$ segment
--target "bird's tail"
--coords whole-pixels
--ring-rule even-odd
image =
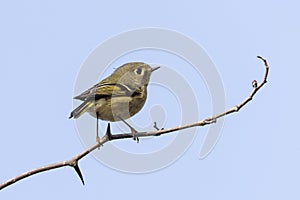
[[[75,119],[80,117],[83,114],[91,107],[94,105],[91,102],[87,101],[88,102],[84,102],[76,108],[71,112],[69,118],[75,118]]]

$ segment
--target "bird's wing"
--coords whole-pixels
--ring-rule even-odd
[[[86,98],[90,95],[92,90],[94,90],[94,88],[99,84],[97,84],[92,87],[86,90],[82,93],[77,96],[76,96],[72,99],[76,99],[81,100],[83,101],[87,99]]]
[[[96,86],[92,92],[96,99],[98,99],[107,96],[130,96],[132,93],[131,89],[129,88],[125,85],[118,83],[101,83],[103,84],[99,84],[97,87]]]
[[[103,81],[99,83],[90,88],[79,95],[74,97],[74,99],[78,99],[84,101],[88,99],[98,99],[103,97],[114,96],[130,96],[132,93],[131,89],[128,87],[122,84],[118,83],[110,83]]]

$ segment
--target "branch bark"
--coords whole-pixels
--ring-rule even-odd
[[[69,160],[52,164],[31,170],[29,171],[14,177],[0,184],[0,190],[19,181],[23,179],[31,176],[35,174],[59,168],[68,166],[73,168],[79,177],[84,186],[84,180],[80,169],[78,164],[79,160],[87,155],[96,149],[101,147],[105,143],[114,140],[129,138],[133,137],[131,133],[125,133],[112,135],[111,133],[110,124],[108,123],[106,134],[95,144]],[[269,67],[266,59],[262,58],[261,56],[257,56],[257,58],[261,59],[265,66],[265,72],[263,80],[258,84],[256,80],[253,80],[252,85],[253,89],[249,96],[243,101],[239,104],[231,108],[224,112],[214,116],[192,123],[172,128],[164,129],[155,131],[147,132],[141,132],[135,133],[135,137],[139,137],[158,136],[169,133],[193,127],[202,126],[208,125],[216,122],[220,118],[232,113],[237,112],[249,102],[251,101],[257,92],[263,87],[266,82],[267,84],[267,79],[269,71]]]

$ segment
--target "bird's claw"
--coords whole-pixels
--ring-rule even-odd
[[[136,133],[139,133],[133,128],[131,128],[131,131],[133,138],[134,141],[138,141],[136,142],[139,143],[139,139],[136,135],[135,137]]]

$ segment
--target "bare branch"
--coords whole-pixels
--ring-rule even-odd
[[[84,184],[84,180],[80,169],[78,164],[79,160],[87,155],[96,149],[101,147],[105,143],[109,141],[128,138],[132,138],[134,136],[130,133],[126,133],[111,135],[110,123],[108,123],[106,134],[95,144],[69,160],[52,164],[42,167],[31,170],[15,177],[4,182],[0,184],[0,190],[19,181],[23,179],[31,176],[35,174],[47,171],[58,168],[69,166],[73,168],[79,177],[82,183]],[[157,131],[147,132],[141,132],[135,133],[134,137],[139,137],[158,136],[169,133],[193,127],[209,125],[209,124],[216,123],[217,119],[218,119],[232,113],[237,112],[249,102],[253,99],[258,90],[260,90],[265,83],[267,83],[267,79],[269,71],[269,67],[266,60],[260,56],[256,56],[264,62],[265,68],[265,73],[263,79],[258,85],[256,79],[252,83],[253,89],[249,96],[241,103],[231,108],[224,112],[214,116],[207,118],[203,120],[188,124],[167,129],[158,129],[155,122],[154,127],[156,127]]]
[[[78,163],[78,161],[82,158],[87,155],[94,150],[98,148],[109,140],[107,134],[100,139],[100,142],[95,144],[82,152],[69,160],[52,164],[38,168],[31,170],[15,177],[6,181],[1,184],[0,185],[0,190],[21,180],[28,177],[33,175],[39,173],[47,171],[58,168],[69,166],[73,168],[81,180],[84,185],[84,183],[83,176],[82,176]]]

